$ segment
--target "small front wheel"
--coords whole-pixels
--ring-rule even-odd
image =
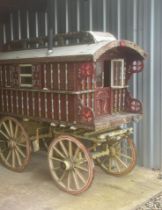
[[[80,141],[73,137],[65,135],[63,135],[53,140],[49,147],[48,154],[48,159],[50,171],[53,178],[57,186],[62,190],[69,193],[74,195],[79,194],[87,190],[90,186],[92,182],[94,174],[94,164],[92,159],[89,154],[88,150],[86,148]]]
[[[107,173],[111,175],[118,176],[126,175],[127,174],[131,171],[132,171],[136,164],[136,150],[133,142],[131,138],[125,137],[120,140],[114,141],[109,142],[101,146],[100,150],[105,150],[107,146],[109,150],[109,155],[104,156],[99,158],[97,158],[97,162],[102,169]]]

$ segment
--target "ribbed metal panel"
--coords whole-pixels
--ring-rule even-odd
[[[162,44],[161,40],[162,30],[162,0],[77,0],[53,0],[54,33],[72,31],[86,30],[107,31],[113,34],[118,38],[131,40],[142,46],[147,51],[149,56],[145,63],[145,69],[143,73],[135,76],[132,80],[132,84],[131,88],[135,96],[142,100],[144,108],[144,119],[139,124],[135,126],[135,131],[134,140],[137,147],[138,155],[138,163],[146,167],[155,168],[162,168],[162,113],[161,109],[162,101],[162,75],[161,71],[162,65]],[[15,39],[28,38],[47,35],[48,27],[47,13],[39,12],[19,11],[16,13],[11,14],[5,24],[0,25],[0,43]]]

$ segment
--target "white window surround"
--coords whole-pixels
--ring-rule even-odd
[[[111,87],[114,88],[124,88],[125,86],[125,74],[124,59],[115,59],[111,60]]]
[[[30,64],[21,64],[20,66],[19,64],[20,70],[20,87],[32,87],[32,65]],[[22,80],[28,80],[28,83],[27,81],[25,82]],[[22,71],[25,70],[25,73]]]

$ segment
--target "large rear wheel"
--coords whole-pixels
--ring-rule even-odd
[[[10,169],[14,171],[20,172],[23,171],[28,164],[30,159],[31,153],[31,147],[29,138],[25,130],[18,120],[14,118],[10,117],[5,117],[1,119],[0,124],[0,157],[3,164],[5,166]]]

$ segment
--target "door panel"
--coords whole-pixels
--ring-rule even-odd
[[[96,116],[102,116],[107,114],[111,114],[111,88],[109,87],[105,87],[107,88],[98,88],[95,93],[95,112]]]

